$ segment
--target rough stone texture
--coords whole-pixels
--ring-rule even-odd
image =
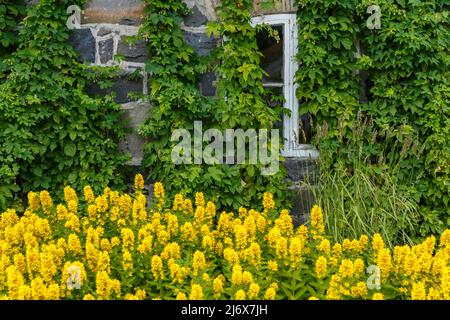
[[[126,22],[127,24],[138,25],[142,20],[142,16],[144,5],[142,1],[138,0],[90,0],[86,5],[82,14],[82,23],[121,23]]]
[[[217,15],[215,9],[219,3],[221,1],[219,0],[183,0],[187,5],[190,9],[197,7],[201,14],[205,16],[208,20],[212,20],[212,21],[217,19]]]
[[[132,156],[132,160],[129,164],[133,166],[139,166],[142,160],[143,156],[143,145],[145,140],[139,136],[136,132],[139,127],[144,123],[148,116],[150,108],[149,103],[133,102],[123,105],[122,107],[125,111],[124,117],[125,117],[124,121],[126,121],[129,128],[133,129],[133,133],[127,134],[126,139],[119,144],[119,149],[123,152],[130,152]]]
[[[124,71],[118,79],[117,78],[113,85],[111,89],[101,89],[98,84],[94,83],[89,86],[87,90],[89,94],[101,95],[105,95],[114,92],[116,95],[115,102],[121,104],[128,103],[132,101],[128,96],[129,93],[143,93],[143,82],[142,78],[134,79],[130,78],[130,72]]]
[[[119,42],[118,49],[118,54],[124,57],[124,60],[132,62],[140,62],[142,63],[147,61],[148,59],[147,48],[146,43],[141,41],[132,46],[125,41],[125,39],[123,39]]]
[[[210,72],[203,75],[199,86],[202,93],[206,96],[215,96],[216,92],[215,82],[217,78],[215,74],[211,72]]]
[[[291,210],[291,214],[293,218],[294,225],[298,226],[304,223],[309,220],[310,211],[315,202],[314,193],[310,187],[304,185],[302,186],[295,186],[290,192],[290,198],[293,204],[293,208]]]
[[[184,22],[185,26],[190,27],[199,27],[206,24],[208,22],[208,18],[203,14],[200,12],[197,6],[194,6],[191,10],[191,14],[184,18]]]
[[[83,29],[78,29],[73,32],[70,37],[70,41],[76,50],[80,53],[80,58],[79,56],[80,61],[84,62],[88,62],[95,63],[95,39],[92,34],[90,28],[85,28]]]
[[[289,179],[295,182],[302,181],[307,182],[311,184],[316,184],[317,182],[319,173],[317,161],[299,158],[286,158],[284,165],[287,171]]]
[[[114,51],[114,42],[113,38],[109,38],[109,39],[99,41],[98,44],[98,50],[100,58],[100,63],[105,64],[112,60],[113,60],[114,56],[113,49]]]
[[[205,56],[207,55],[216,47],[217,43],[217,39],[213,37],[207,37],[209,36],[205,33],[195,33],[187,31],[185,31],[184,34],[186,42],[193,47],[199,56]]]

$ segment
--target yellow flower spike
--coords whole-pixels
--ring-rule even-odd
[[[327,272],[327,260],[324,256],[320,256],[316,261],[315,266],[315,272],[318,279],[320,279],[324,278]]]
[[[201,285],[197,284],[193,284],[191,288],[191,291],[189,297],[190,300],[202,300],[203,298],[203,289]]]
[[[270,210],[275,208],[275,203],[273,199],[273,194],[269,192],[265,192],[263,195],[263,206],[265,210]]]
[[[197,192],[195,196],[195,205],[198,207],[203,207],[205,204],[204,194],[201,192]]]
[[[266,291],[264,297],[267,300],[274,300],[276,296],[276,289],[275,289],[271,287],[269,287]]]
[[[179,292],[176,297],[176,300],[187,300],[187,297],[185,293]]]
[[[206,260],[203,252],[197,250],[195,253],[194,253],[192,266],[194,271],[194,276],[197,276],[198,272],[206,268]]]
[[[217,300],[221,295],[222,293],[224,288],[224,284],[222,278],[220,277],[216,277],[213,281],[213,286],[214,296]]]
[[[260,290],[260,286],[256,283],[251,283],[248,290],[247,295],[249,299],[254,299],[258,297]]]
[[[57,215],[57,219],[60,220],[65,220],[68,215],[68,211],[64,205],[60,204],[58,204],[56,209]]]
[[[162,279],[164,278],[163,269],[162,259],[157,255],[154,255],[151,260],[151,268],[153,275],[155,279]]]
[[[64,197],[67,204],[69,204],[70,201],[75,201],[78,205],[78,197],[76,192],[72,187],[68,186],[64,187]]]
[[[311,232],[313,236],[315,239],[319,237],[324,233],[325,227],[324,229],[323,218],[323,214],[322,209],[318,206],[316,205],[315,204],[311,210]]]
[[[384,242],[380,234],[378,233],[377,233],[373,236],[372,243],[372,247],[375,252],[376,253],[382,249],[384,248]]]
[[[38,195],[34,192],[29,192],[27,196],[28,200],[29,208],[32,210],[30,211],[35,211],[39,209],[40,205],[40,199]]]
[[[242,267],[239,265],[237,264],[233,266],[232,270],[232,274],[231,281],[233,285],[237,286],[241,284],[242,282]]]
[[[143,174],[137,174],[135,177],[134,181],[134,185],[136,192],[142,192],[144,189],[144,179],[142,175]]]
[[[44,210],[44,211],[47,215],[50,214],[50,211],[53,206],[53,201],[49,193],[50,192],[43,190],[45,191],[41,191],[39,195],[41,204]]]
[[[388,276],[392,266],[392,261],[390,253],[390,250],[386,248],[387,249],[381,249],[378,253],[377,260],[377,264],[380,269],[382,279],[387,277]]]
[[[235,300],[245,300],[246,298],[246,294],[244,290],[240,289],[236,292],[235,296]]]
[[[384,300],[384,297],[382,293],[374,293],[372,297],[372,300]]]
[[[91,186],[88,185],[83,188],[83,193],[85,201],[89,204],[92,204],[95,200],[95,196]]]
[[[439,244],[442,247],[450,247],[450,229],[447,229],[441,234]]]
[[[426,291],[425,284],[422,282],[415,282],[417,283],[413,283],[411,291],[411,299],[414,300],[426,300]]]

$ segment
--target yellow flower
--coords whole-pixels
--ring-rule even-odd
[[[415,282],[417,283],[413,283],[411,291],[411,299],[414,300],[426,300],[426,291],[425,286],[423,282]]]
[[[239,261],[239,256],[235,250],[231,248],[225,248],[223,252],[224,259],[231,264],[237,264]]]
[[[322,210],[319,206],[315,205],[314,205],[311,211],[311,226],[312,230],[313,238],[317,238],[319,236],[324,233],[325,227],[324,229],[323,218],[323,214]]]
[[[359,258],[357,258],[353,263],[354,269],[354,273],[357,275],[359,275],[363,273],[364,271],[365,264],[363,259]]]
[[[91,186],[88,185],[83,188],[83,192],[85,200],[88,204],[90,204],[94,202],[95,198],[95,196],[91,187]]]
[[[251,273],[248,271],[244,271],[242,274],[242,283],[246,284],[247,285],[251,284],[253,282],[253,278]]]
[[[203,207],[205,204],[204,194],[201,192],[197,192],[195,196],[195,203],[197,207]]]
[[[189,297],[190,300],[202,300],[203,298],[203,289],[201,285],[197,284],[193,284],[191,288],[191,291]]]
[[[124,249],[132,250],[134,247],[135,236],[132,230],[128,228],[122,228],[121,231],[122,241],[122,245]]]
[[[35,211],[39,209],[40,205],[40,200],[38,195],[34,192],[29,192],[27,196],[28,198],[29,208],[33,211]]]
[[[162,259],[157,255],[154,255],[151,260],[151,268],[153,275],[155,279],[162,279],[164,278],[163,269]]]
[[[176,300],[187,300],[187,297],[185,293],[179,292],[176,297]]]
[[[217,300],[219,298],[222,293],[224,288],[224,284],[222,278],[220,277],[216,277],[213,281],[213,286],[214,296]]]
[[[236,264],[236,265],[233,266],[232,271],[232,276],[231,280],[232,284],[236,286],[242,283],[242,270],[241,266]]]
[[[441,289],[444,295],[444,298],[448,300],[449,298],[450,300],[450,267],[448,266],[444,268],[443,268],[441,276]]]
[[[292,237],[290,242],[289,251],[291,263],[294,268],[297,266],[301,258],[301,256],[303,249],[303,243],[300,238],[294,237]]]
[[[273,260],[269,260],[268,262],[268,266],[269,270],[274,271],[278,271],[278,266],[277,262]]]
[[[265,210],[275,209],[275,203],[273,199],[273,194],[269,192],[265,192],[263,195],[263,206]]]
[[[58,220],[63,220],[67,217],[68,213],[68,212],[65,206],[61,204],[58,204],[56,209],[57,215]]]
[[[446,247],[450,246],[450,229],[447,229],[441,234],[440,239],[440,246],[442,247]]]
[[[193,265],[194,275],[196,276],[200,270],[206,268],[206,260],[203,252],[197,250],[194,254],[193,258],[193,262],[192,267]]]
[[[326,254],[327,255],[329,255],[331,251],[331,245],[329,240],[324,238],[318,246],[318,250]]]
[[[326,275],[327,271],[327,260],[324,256],[320,256],[316,261],[315,266],[315,271],[318,278],[321,279]]]
[[[126,249],[123,251],[122,258],[122,265],[124,270],[130,270],[130,272],[133,268],[133,261],[131,253],[127,250]]]
[[[247,294],[249,299],[253,299],[257,298],[258,295],[260,290],[260,286],[259,285],[255,283],[251,283],[248,290]]]
[[[372,297],[372,300],[384,300],[384,297],[382,293],[374,293]]]
[[[105,299],[109,299],[111,292],[110,280],[107,273],[105,271],[101,271],[96,274],[96,291],[98,298],[102,300]]]
[[[352,276],[354,272],[353,262],[352,261],[348,259],[343,259],[339,268],[339,273],[343,278]]]
[[[240,289],[236,292],[235,299],[236,300],[244,300],[246,299],[246,295],[244,290]]]
[[[352,297],[357,298],[362,298],[367,296],[368,292],[367,286],[365,282],[358,282],[356,285],[351,288],[351,293]]]
[[[120,245],[120,239],[118,237],[114,237],[112,238],[111,239],[111,246],[114,247]]]
[[[378,253],[377,260],[377,264],[380,269],[382,278],[383,277],[387,277],[391,269],[392,263],[391,264],[391,259],[390,250],[388,249],[381,249]]]
[[[274,300],[276,295],[276,290],[274,288],[270,287],[266,290],[264,297],[267,300]]]
[[[380,234],[378,233],[377,233],[373,236],[372,243],[372,247],[375,252],[376,253],[382,249],[384,248],[384,242]]]
[[[134,183],[135,190],[140,192],[141,191],[144,189],[144,179],[142,175],[140,174],[138,174],[135,176]]]
[[[315,301],[315,300],[319,300],[320,299],[314,296],[310,296],[312,297],[308,298],[308,300]]]
[[[72,234],[69,235],[68,240],[68,248],[69,252],[71,252],[77,255],[81,255],[82,254],[82,250],[81,243],[78,236],[77,235],[72,233]]]
[[[53,202],[49,192],[44,190],[45,191],[41,191],[39,197],[40,197],[40,201],[44,210],[45,213],[48,214],[50,213],[50,210],[53,206]]]

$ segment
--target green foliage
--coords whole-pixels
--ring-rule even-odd
[[[421,228],[422,234],[437,233],[442,231],[445,225],[450,226],[450,63],[448,52],[450,48],[448,7],[444,1],[421,2],[389,1],[378,1],[383,15],[381,29],[373,32],[365,29],[364,36],[366,50],[365,54],[370,58],[370,64],[367,68],[372,85],[370,89],[371,97],[369,104],[363,106],[365,112],[373,118],[377,128],[383,128],[408,124],[417,135],[417,142],[424,145],[424,155],[418,159],[413,155],[405,158],[402,164],[403,171],[407,172],[416,171],[421,168],[425,168],[424,177],[417,181],[416,188],[421,197],[422,210],[425,220]]]
[[[121,114],[119,106],[113,102],[111,95],[101,98],[91,97],[84,92],[87,85],[97,81],[102,82],[104,71],[94,70],[78,62],[76,53],[69,43],[69,31],[66,26],[68,1],[42,0],[38,5],[30,6],[19,35],[19,49],[5,62],[9,68],[4,82],[0,84],[0,182],[3,187],[15,192],[19,190],[18,199],[23,198],[28,191],[46,189],[57,191],[55,186],[70,184],[78,189],[87,184],[92,184],[97,191],[109,183],[121,188],[123,182],[121,171],[127,157],[117,154],[117,140],[125,135],[119,118]],[[0,208],[11,195],[7,190],[0,193]]]
[[[282,181],[283,171],[274,176],[266,177],[259,174],[261,166],[249,165],[198,165],[194,164],[174,165],[171,159],[171,152],[176,143],[170,141],[172,133],[175,129],[186,129],[193,133],[194,121],[203,121],[203,128],[240,128],[244,130],[251,128],[271,128],[273,122],[280,117],[281,108],[271,109],[264,101],[263,96],[267,94],[262,86],[263,70],[259,67],[260,55],[256,44],[255,31],[250,24],[252,1],[223,1],[218,9],[220,23],[211,24],[209,31],[217,37],[226,37],[226,41],[221,41],[221,45],[211,57],[199,58],[183,38],[183,33],[179,26],[183,16],[189,12],[182,0],[160,1],[147,1],[144,23],[141,28],[141,37],[149,42],[150,60],[147,64],[147,71],[151,73],[151,90],[150,101],[153,106],[150,117],[141,130],[145,136],[151,137],[151,141],[145,147],[145,164],[149,169],[151,178],[163,182],[168,188],[168,192],[172,197],[176,191],[192,196],[196,190],[205,190],[208,197],[214,198],[222,208],[235,208],[252,203],[260,203],[264,191],[274,192],[280,205],[286,197]],[[209,68],[218,74],[217,97],[208,99],[202,95],[197,86],[199,78]]]
[[[4,71],[5,66],[1,61],[12,52],[16,48],[18,40],[16,35],[18,22],[25,12],[25,6],[23,0],[0,0],[0,78]]]
[[[323,161],[322,169],[329,172],[345,164],[344,172],[352,172],[357,169],[350,155],[360,155],[372,172],[368,173],[376,186],[383,188],[383,182],[375,180],[380,170],[391,176],[397,187],[408,190],[413,186],[412,199],[420,205],[420,235],[439,234],[450,222],[449,199],[450,183],[450,85],[448,50],[450,46],[448,13],[443,1],[424,2],[420,1],[338,1],[328,0],[314,1],[298,0],[299,40],[300,51],[298,58],[301,67],[297,76],[301,113],[309,113],[313,115],[317,129],[315,134],[316,142],[329,161]],[[369,30],[366,25],[367,17],[367,7],[375,4],[381,7],[381,29]],[[360,102],[359,83],[361,79],[358,69],[368,74],[368,103]],[[363,145],[355,146],[353,124],[361,120],[370,122],[371,126],[357,132]],[[351,196],[356,190],[352,187],[343,201],[352,201]],[[357,42],[361,49],[361,58],[355,59]],[[376,162],[381,154],[385,159],[380,163]]]

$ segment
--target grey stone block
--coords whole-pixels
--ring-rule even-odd
[[[188,16],[184,18],[184,24],[189,27],[198,27],[204,25],[208,22],[208,18],[200,12],[200,11],[196,5],[191,9],[191,12]]]
[[[310,212],[315,202],[314,194],[313,190],[309,187],[305,186],[295,186],[290,192],[290,198],[293,204],[293,207],[291,211],[291,216],[292,214],[294,224],[297,226],[305,223],[309,220]]]
[[[213,37],[207,37],[209,36],[205,33],[193,33],[188,31],[184,31],[184,36],[186,41],[189,45],[193,47],[199,56],[205,56],[209,54],[217,45],[217,39]]]
[[[140,62],[142,63],[148,61],[147,47],[145,42],[141,41],[140,41],[134,45],[133,46],[129,44],[123,39],[120,40],[118,47],[118,54],[122,56],[123,56],[125,61],[134,62]]]
[[[137,134],[137,130],[145,121],[149,115],[150,105],[147,103],[132,102],[124,105],[122,107],[124,110],[124,120],[127,124],[128,128],[132,129],[131,133],[127,134],[125,140],[119,143],[119,150],[123,152],[131,153],[132,159],[129,165],[136,167],[140,167],[143,157],[143,146],[146,140],[141,137]]]
[[[109,39],[99,41],[98,46],[100,61],[103,65],[112,60],[113,60],[114,52],[113,54],[114,46],[114,42],[113,38],[109,38]]]
[[[300,158],[286,158],[284,165],[287,171],[288,177],[291,181],[296,182],[305,182],[311,184],[317,184],[319,173],[319,167],[317,161],[308,159]]]
[[[143,94],[143,80],[140,76],[136,79],[130,77],[130,72],[123,72],[116,80],[111,88],[107,89],[101,89],[97,83],[92,83],[87,89],[88,94],[101,95],[105,95],[115,91],[116,96],[114,101],[119,104],[128,103],[132,101],[128,96],[128,94],[133,92]]]
[[[92,34],[91,30],[89,28],[80,29],[74,30],[70,37],[70,41],[74,48],[80,53],[79,60],[83,62],[88,62],[95,63],[95,39]]]
[[[215,73],[210,72],[203,75],[200,84],[200,89],[204,96],[215,96],[216,92],[215,82],[217,78]]]

